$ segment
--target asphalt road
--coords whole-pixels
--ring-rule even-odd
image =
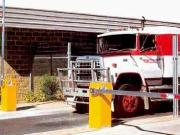
[[[67,131],[74,128],[78,127],[87,126],[88,122],[88,114],[80,114],[76,113],[73,109],[71,110],[61,111],[55,114],[47,115],[43,116],[39,116],[23,118],[10,119],[4,120],[0,120],[0,135],[20,135],[38,133],[44,133],[50,131],[63,130]],[[166,106],[166,108],[157,106],[153,114],[148,114],[146,113],[145,115],[131,118],[121,118],[117,119],[113,118],[113,126],[117,126],[118,124],[122,124],[128,121],[148,118],[149,117],[157,117],[163,115],[169,115],[171,110],[171,106]],[[81,132],[82,131],[78,131],[77,133]],[[60,134],[62,133],[60,132],[59,132]]]
[[[31,117],[14,119],[6,120],[1,120],[0,123],[0,135],[22,135],[27,134],[44,132],[51,131],[59,129],[67,129],[67,130],[74,127],[78,127],[80,126],[87,125],[88,115],[86,114],[78,114],[74,112],[70,111],[71,112],[61,112],[58,114],[54,114],[42,116]]]

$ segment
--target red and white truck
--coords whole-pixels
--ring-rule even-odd
[[[71,69],[76,69],[70,71],[71,75],[70,79],[71,85],[75,88],[71,89],[68,87],[63,88],[65,96],[68,96],[67,100],[72,102],[78,111],[86,106],[80,103],[88,103],[88,88],[89,82],[86,81],[96,80],[105,81],[109,80],[113,83],[114,90],[141,91],[148,92],[163,92],[172,93],[173,63],[172,50],[173,38],[172,40],[173,35],[178,35],[180,38],[180,29],[176,28],[168,27],[146,27],[143,29],[133,29],[121,30],[112,32],[108,32],[103,34],[98,35],[97,39],[97,56],[79,56],[76,60],[74,66],[71,62]],[[132,96],[114,96],[113,105],[114,103],[114,111],[117,116],[132,116],[137,114],[143,110],[150,108],[150,103],[154,101],[162,101],[159,99],[144,97],[144,98]],[[96,71],[98,67],[100,70]],[[80,70],[81,67],[84,70]],[[90,68],[85,71],[86,68]],[[88,76],[90,78],[84,78]]]

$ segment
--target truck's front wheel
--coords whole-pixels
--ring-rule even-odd
[[[142,111],[144,107],[143,105],[143,101],[141,97],[131,96],[122,96],[116,95],[114,101],[114,109],[115,113],[114,111],[116,117],[129,117],[134,116],[138,114]],[[135,91],[139,91],[138,89],[135,85],[131,84],[124,84],[120,86],[119,89],[120,90]]]
[[[88,105],[84,104],[77,103],[75,108],[76,108],[77,113],[84,114],[82,113],[87,113],[88,111]]]
[[[89,111],[89,107],[88,104],[78,103],[76,103],[76,107],[75,108],[77,112],[77,113],[81,113],[82,114],[83,113],[87,113]],[[78,97],[76,97],[76,101],[81,102],[88,102],[89,101],[88,98]]]

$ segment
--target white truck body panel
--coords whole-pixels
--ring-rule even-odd
[[[173,57],[171,56],[164,56],[164,66],[163,77],[166,78],[173,77]],[[178,67],[178,76],[180,76],[180,58],[179,56]]]
[[[125,55],[127,56],[118,56],[104,57],[104,62],[105,68],[110,68],[111,73],[112,77],[113,75],[114,81],[118,78],[114,75],[116,74],[121,75],[119,74],[128,73],[137,73],[144,78],[162,78],[162,62],[160,61],[157,62],[157,56],[129,56]],[[112,63],[113,64],[115,63],[117,64],[117,68],[112,67]],[[149,61],[151,62],[146,62]]]

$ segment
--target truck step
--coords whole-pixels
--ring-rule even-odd
[[[154,98],[150,98],[151,103],[152,102],[156,102],[167,101],[171,101],[171,99],[166,99]]]
[[[69,104],[73,103],[84,104],[89,104],[89,102],[79,101],[66,101],[68,105]]]
[[[150,86],[148,87],[149,91],[163,90],[168,90],[173,88],[173,86],[171,85],[162,85],[160,86]]]

